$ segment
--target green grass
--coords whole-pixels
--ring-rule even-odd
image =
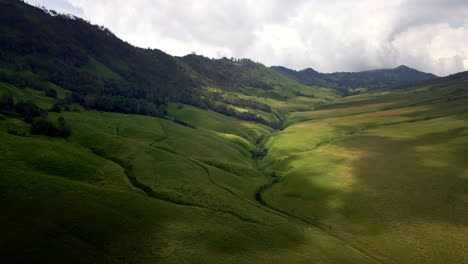
[[[377,93],[340,99],[321,110],[291,114],[287,123],[292,124],[281,132],[271,135],[267,142],[270,151],[263,164],[267,170],[276,171],[281,177],[280,181],[265,192],[264,198],[270,206],[315,223],[334,232],[347,241],[359,241],[366,244],[367,248],[376,249],[382,254],[402,263],[468,263],[468,256],[465,252],[468,218],[466,195],[468,191],[466,173],[468,166],[464,158],[468,153],[468,100],[459,94],[460,100],[447,100],[458,88],[452,87],[437,91],[398,91],[390,93]]]
[[[466,250],[468,231],[468,165],[464,159],[468,154],[468,101],[465,90],[455,86],[442,89],[427,87],[388,92],[384,91],[334,99],[327,89],[300,90],[304,94],[325,93],[317,98],[294,96],[285,101],[251,95],[237,94],[243,98],[268,103],[276,114],[287,116],[282,131],[186,105],[169,104],[169,117],[192,124],[193,129],[162,118],[92,111],[49,113],[51,121],[62,115],[71,127],[72,135],[67,139],[28,135],[29,125],[18,119],[0,116],[0,205],[2,212],[0,245],[5,259],[23,263],[38,260],[53,263],[214,263],[221,261],[228,263],[468,263]],[[56,102],[37,91],[0,84],[0,93],[9,92],[18,100],[31,100],[46,109]],[[257,148],[268,148],[268,155],[262,160],[253,160],[250,151]],[[12,128],[23,131],[25,136],[16,136],[7,132]],[[276,180],[270,176],[273,171],[278,176]],[[261,143],[256,140],[263,136],[267,137]],[[263,204],[258,201],[259,189]]]
[[[93,58],[89,58],[88,63],[83,68],[87,70],[94,73],[103,78],[112,79],[121,79],[121,76],[120,76],[116,73],[100,62]]]
[[[53,98],[44,96],[44,91],[35,90],[28,88],[23,89],[19,89],[9,84],[0,81],[0,95],[7,94],[5,93],[11,94],[16,102],[23,101],[30,101],[40,107],[44,109],[48,109],[52,107],[52,105],[57,101]]]
[[[191,124],[198,128],[216,132],[222,134],[230,135],[230,138],[235,138],[240,137],[252,142],[254,142],[258,137],[268,135],[272,130],[270,127],[240,120],[220,114],[216,112],[204,110],[192,106],[177,104],[169,104],[168,109],[168,115]],[[178,106],[181,106],[180,110]]]
[[[154,140],[161,140],[162,131],[160,126],[151,124],[151,120],[168,125],[168,131],[189,129],[161,119],[92,112],[80,113],[63,113],[74,130],[74,136],[68,141],[43,137],[19,137],[0,132],[2,143],[2,153],[11,153],[0,158],[1,167],[12,166],[2,174],[1,179],[3,217],[2,232],[2,244],[8,251],[7,258],[23,261],[40,258],[56,264],[65,261],[76,263],[103,262],[156,262],[160,263],[199,262],[210,262],[228,258],[233,263],[267,261],[304,261],[308,259],[330,259],[341,262],[367,262],[366,258],[349,249],[339,241],[322,233],[269,212],[254,202],[253,195],[256,186],[265,183],[260,175],[237,175],[221,170],[189,157],[195,146],[178,145],[174,148],[184,155],[176,154],[147,145]],[[153,190],[156,196],[151,197],[129,185],[125,174],[132,176]],[[340,255],[328,256],[329,248],[341,247],[344,252],[349,252],[351,258]],[[126,124],[125,134],[116,136],[114,124]],[[143,118],[148,126],[135,129]],[[219,150],[204,146],[202,152]],[[320,245],[311,250],[307,245]],[[31,220],[28,215],[38,215]]]

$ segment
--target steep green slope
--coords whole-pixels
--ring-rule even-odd
[[[191,54],[178,59],[199,88],[197,90],[178,101],[201,108],[208,109],[243,120],[256,122],[274,128],[280,128],[287,109],[309,109],[311,104],[315,105],[323,103],[333,98],[341,96],[339,92],[326,88],[305,85],[291,78],[285,76],[259,63],[254,62],[248,59],[236,59],[232,58],[213,59]]]
[[[242,91],[246,89],[252,92],[259,90],[272,91],[277,92],[279,97],[290,97],[296,95],[300,95],[303,90],[311,96],[314,95],[314,89],[285,76],[259,63],[254,62],[248,59],[230,59],[226,58],[218,59],[210,59],[206,57],[195,55],[188,55],[178,59],[182,62],[189,66],[192,74],[199,83],[206,86],[214,86],[225,90]]]
[[[189,78],[185,76],[174,58],[158,50],[147,50],[134,47],[117,38],[108,29],[91,24],[77,17],[59,14],[36,8],[20,1],[10,0],[0,0],[0,62],[10,67],[16,71],[31,71],[37,75],[38,79],[27,80],[40,87],[42,81],[48,81],[75,92],[83,101],[85,95],[94,94],[113,96],[117,95],[148,100],[153,103],[158,98],[174,97],[192,86]]]
[[[183,103],[214,111],[247,121],[251,121],[275,128],[280,127],[283,111],[273,112],[271,106],[261,101],[266,100],[283,104],[290,99],[306,101],[312,98],[315,104],[339,96],[338,92],[326,88],[312,87],[285,76],[259,63],[255,63],[249,60],[221,59],[209,59],[201,56],[191,55],[179,58],[173,57],[158,50],[143,49],[135,47],[119,39],[104,27],[93,25],[80,18],[34,7],[20,1],[10,0],[0,0],[0,80],[13,86],[57,93],[63,87],[69,91],[65,94],[61,94],[62,105],[77,103],[87,108],[104,111],[164,117],[168,101]],[[228,96],[213,92],[214,90],[236,92]]]

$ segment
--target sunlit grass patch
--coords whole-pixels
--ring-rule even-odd
[[[215,112],[181,104],[169,104],[168,111],[169,115],[193,125],[196,127],[227,134],[234,134],[242,137],[252,142],[256,141],[256,138],[269,133],[272,129],[266,126],[250,122],[239,120],[235,118],[226,116]]]
[[[424,120],[412,123],[395,124],[390,128],[377,128],[367,131],[368,134],[375,135],[384,136],[398,139],[398,138],[402,139],[417,138],[428,134],[440,132],[448,131],[459,128],[464,128],[468,127],[468,123],[465,119],[461,119],[455,116],[453,117],[443,117],[424,121]]]

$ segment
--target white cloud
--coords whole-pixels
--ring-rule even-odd
[[[468,69],[468,51],[465,44],[468,40],[468,0],[398,0],[390,1],[358,0],[354,1],[342,0],[296,0],[292,1],[274,0],[196,0],[131,0],[33,0],[47,6],[54,2],[69,2],[75,10],[80,10],[82,16],[94,23],[106,26],[123,39],[138,46],[157,48],[174,55],[183,55],[193,52],[211,57],[229,56],[250,58],[269,65],[282,65],[297,69],[311,67],[321,71],[354,71],[386,67],[393,67],[403,64],[440,75],[444,75]]]
[[[462,27],[458,28],[454,28],[444,23],[445,24],[426,25],[410,28],[396,36],[392,43],[396,50],[400,51],[398,55],[400,61],[407,63],[411,63],[420,68],[430,71],[435,71],[442,75],[445,75],[459,71],[468,69],[464,63],[468,58],[468,46],[465,44],[468,43],[468,30]]]

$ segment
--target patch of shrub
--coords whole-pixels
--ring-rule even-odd
[[[13,97],[9,94],[5,94],[0,97],[0,110],[3,112],[13,112],[15,109],[15,105]]]
[[[61,113],[62,111],[62,110],[59,104],[57,103],[55,103],[50,110],[52,112]]]
[[[20,115],[27,123],[32,123],[34,117],[38,117],[42,115],[44,113],[43,112],[38,106],[31,102],[20,102],[15,105],[15,109],[16,113]]]
[[[58,95],[57,94],[56,90],[51,88],[45,90],[45,95],[52,98],[57,98]]]
[[[63,117],[59,117],[57,121],[58,125],[57,126],[45,118],[41,118],[36,120],[32,123],[31,129],[31,133],[34,134],[41,134],[53,137],[61,137],[66,138],[70,136],[71,132],[70,128]]]
[[[181,125],[184,126],[195,129],[196,127],[193,125],[184,121],[177,119],[172,120],[176,123]]]
[[[20,136],[24,137],[28,135],[26,131],[22,128],[21,128],[14,126],[10,126],[12,125],[8,126],[8,130],[7,131],[8,133],[13,135]]]
[[[144,99],[137,99],[128,97],[118,96],[109,96],[105,95],[89,94],[81,98],[79,94],[74,93],[71,95],[79,98],[72,98],[72,101],[77,102],[89,109],[94,109],[103,111],[145,115],[160,117],[167,115],[166,106],[167,102],[161,99],[154,102],[149,101]]]
[[[264,148],[259,148],[255,149],[251,151],[252,157],[255,160],[260,160],[264,158],[268,153],[268,150]]]

